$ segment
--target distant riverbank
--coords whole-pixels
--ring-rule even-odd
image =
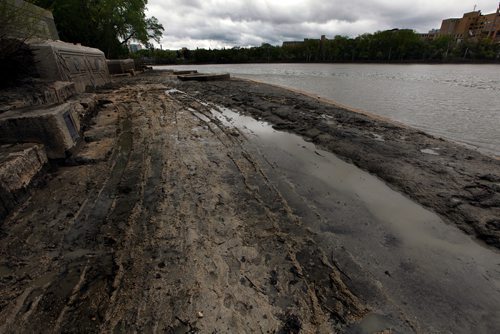
[[[166,62],[164,63],[160,62],[151,64],[154,66],[187,66],[210,65],[237,65],[260,64],[329,64],[333,65],[338,64],[371,64],[394,65],[410,65],[414,64],[425,65],[455,65],[453,64],[461,65],[465,64],[476,65],[500,65],[500,58],[496,59],[485,60],[463,59],[441,60],[395,60],[391,61],[379,60],[364,60],[354,61],[350,60],[342,61],[311,61],[307,62],[303,61],[269,60],[256,61],[228,62],[194,62],[188,61]]]

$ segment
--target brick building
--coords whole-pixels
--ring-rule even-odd
[[[497,11],[494,13],[484,15],[479,11],[473,11],[464,14],[462,18],[451,18],[443,20],[439,31],[439,35],[452,35],[455,39],[460,40],[471,38],[490,38],[500,43],[500,3]]]

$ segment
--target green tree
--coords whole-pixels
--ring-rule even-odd
[[[65,41],[98,48],[105,52],[108,58],[120,57],[129,53],[126,47],[127,41],[134,40],[147,44],[151,39],[159,42],[164,30],[162,24],[154,17],[147,18],[145,14],[147,0],[32,0],[32,2],[44,8],[52,10],[61,39]]]
[[[0,80],[0,87],[14,85],[18,80],[35,75],[36,72],[33,66],[32,54],[25,42],[27,40],[37,37],[44,38],[50,35],[47,26],[43,24],[43,20],[44,10],[25,2],[21,2],[14,0],[0,0],[0,72],[2,76],[2,80]]]
[[[448,60],[448,59],[456,44],[456,42],[453,37],[454,36],[448,35],[442,35],[444,36],[439,36],[430,43],[430,58],[438,60]]]

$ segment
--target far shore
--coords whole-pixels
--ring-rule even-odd
[[[184,63],[154,63],[148,64],[154,66],[185,66],[194,65],[192,66],[201,65],[226,65],[249,64],[364,64],[387,65],[458,65],[500,65],[500,59],[495,61],[479,60],[465,60],[443,61],[420,61],[416,60],[408,61],[393,61],[389,62],[383,61],[359,61],[341,62],[343,61],[335,62],[292,62],[280,61],[258,62],[241,62],[219,63],[214,62]]]

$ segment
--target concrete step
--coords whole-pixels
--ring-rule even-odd
[[[3,90],[1,92],[1,99],[0,114],[10,110],[24,108],[32,106],[47,105],[62,103],[77,94],[75,84],[72,82],[65,81],[45,82],[40,80],[27,84],[21,86]]]
[[[66,157],[68,151],[74,147],[80,138],[80,116],[83,112],[83,106],[78,102],[75,101],[53,106],[45,106],[33,107],[11,110],[0,115],[0,143],[12,143],[33,142],[45,145],[47,156],[52,159],[61,159]]]

